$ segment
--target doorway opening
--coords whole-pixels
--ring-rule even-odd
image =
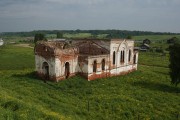
[[[70,66],[69,62],[66,62],[65,65],[65,75],[66,79],[69,77],[70,73]]]
[[[97,62],[98,61],[94,60],[93,65],[93,72],[95,73],[97,70]]]
[[[49,66],[47,62],[44,62],[42,68],[44,73],[45,79],[49,79]]]

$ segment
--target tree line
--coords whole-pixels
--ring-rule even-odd
[[[6,36],[19,36],[24,37],[35,36],[35,34],[49,34],[66,33],[72,34],[83,33],[90,33],[95,36],[101,34],[108,34],[108,36],[106,37],[113,38],[127,38],[129,36],[133,36],[150,35],[176,35],[180,34],[180,33],[176,33],[164,32],[159,32],[143,31],[136,31],[120,30],[82,30],[79,29],[75,30],[38,30],[27,32],[7,32],[1,33],[1,35]]]

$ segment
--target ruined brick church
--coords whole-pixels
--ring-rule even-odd
[[[98,78],[102,78],[126,74],[131,72],[137,70],[138,55],[138,51],[134,49],[134,40],[118,39],[104,40],[82,39],[77,40],[59,40],[44,42],[38,42],[35,47],[35,61],[36,71],[39,76],[44,79],[47,79],[55,81],[59,81],[70,77],[78,74],[84,77],[88,80],[93,80]]]

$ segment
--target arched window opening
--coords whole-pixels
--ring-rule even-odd
[[[116,57],[115,54],[115,50],[113,53],[113,65],[115,65],[115,61]]]
[[[65,75],[66,79],[69,77],[70,73],[70,66],[69,62],[66,62],[65,65]]]
[[[97,70],[97,61],[95,60],[93,64],[93,72],[96,72]]]
[[[105,70],[105,59],[103,59],[102,62],[102,70]]]
[[[45,79],[49,79],[49,66],[47,62],[44,62],[42,66],[43,71]]]
[[[136,54],[135,54],[133,59],[133,63],[136,64]]]
[[[122,64],[123,60],[123,57],[122,52],[121,50],[120,57],[120,61]]]
[[[124,64],[125,58],[125,51],[123,51],[123,55],[122,59],[123,57],[122,61]]]
[[[130,63],[131,59],[131,50],[129,50],[129,56],[128,60]]]

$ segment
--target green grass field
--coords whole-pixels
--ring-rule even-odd
[[[145,35],[143,36],[133,36],[133,39],[137,40],[141,40],[148,39],[152,41],[165,41],[173,37],[178,37],[176,38],[180,39],[180,35]]]
[[[86,38],[95,38],[102,39],[106,38],[107,34],[100,34],[96,36],[94,36],[90,33],[75,33],[77,34],[64,33],[63,36],[65,38],[73,38],[77,39]],[[56,34],[48,34],[47,33],[46,38],[51,39],[52,38],[56,38]]]
[[[136,40],[140,40],[149,39],[154,42],[159,41],[167,41],[165,40],[169,39],[173,37],[176,37],[180,39],[180,35],[145,35],[143,36],[133,36],[132,39]],[[100,39],[107,38],[105,37],[109,34],[100,34],[96,36],[94,36],[90,33],[77,33],[75,34],[65,33],[64,32],[63,37],[68,38],[91,38],[95,37]],[[49,38],[56,38],[56,34],[47,34],[46,37]]]
[[[92,36],[91,33],[84,33],[70,34],[66,33],[62,35],[64,36],[62,37],[69,38],[88,38]]]
[[[34,60],[33,49],[31,48],[16,47],[11,45],[0,47],[0,120],[73,120],[83,120],[87,119],[92,120],[100,120],[104,119],[109,120],[113,119],[130,120],[134,119],[137,120],[178,120],[178,114],[180,117],[180,87],[174,87],[170,82],[168,64],[169,64],[168,55],[162,58],[159,53],[140,53],[138,71],[132,73],[128,75],[96,80],[89,82],[79,76],[73,77],[58,83],[49,82],[45,83],[36,77],[34,73]]]

